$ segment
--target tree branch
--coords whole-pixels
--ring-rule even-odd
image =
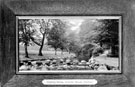
[[[30,38],[33,42],[39,46],[41,46],[41,44],[37,42],[34,38],[30,36]]]

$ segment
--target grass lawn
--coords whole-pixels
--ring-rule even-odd
[[[55,55],[55,51],[45,51],[41,52],[43,53],[43,56],[38,56],[38,51],[31,50],[29,53],[29,57],[31,58],[26,58],[25,55],[24,51],[20,51],[19,54],[20,54],[19,59],[22,60],[31,60],[36,59],[34,60],[38,59],[42,59],[53,58],[51,57],[55,58],[62,57],[60,58],[66,57],[70,57],[71,55],[75,56],[75,54],[71,53],[70,54],[67,52],[63,52],[63,54],[61,54],[61,51],[57,51],[57,55]]]
[[[19,54],[19,60],[31,60],[36,59],[34,60],[39,59],[44,59],[52,57],[54,58],[61,57],[68,57],[72,55],[76,56],[75,55],[74,53],[70,53],[70,54],[67,52],[63,52],[63,55],[61,55],[61,51],[59,51],[58,49],[57,54],[56,56],[55,53],[54,49],[50,48],[49,48],[46,46],[45,45],[42,51],[43,55],[44,56],[38,56],[39,46],[36,45],[32,46],[28,46],[28,50],[29,56],[31,58],[26,58],[25,55],[24,47],[21,45],[19,45],[19,52],[20,56]]]

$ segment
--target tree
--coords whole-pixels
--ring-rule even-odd
[[[58,53],[56,53],[58,48],[60,48],[62,51],[62,53],[65,48],[65,45],[63,45],[67,43],[66,42],[64,35],[65,31],[64,27],[65,29],[65,25],[64,22],[59,19],[55,19],[51,20],[53,26],[52,26],[51,30],[50,30],[47,38],[48,40],[48,45],[51,45],[55,50],[55,55]]]
[[[101,28],[101,23],[100,23],[95,19],[91,20],[85,20],[80,27],[81,28],[79,34],[81,43],[84,44],[89,43],[93,43],[92,36],[96,36],[97,34],[98,33],[94,31],[94,29],[99,27],[100,26]]]
[[[80,36],[73,31],[68,28],[66,32],[68,34],[65,35],[66,41],[65,47],[67,48],[65,48],[69,53],[70,54],[72,52],[76,53],[77,51],[78,46],[79,47],[81,41],[79,41],[79,37],[77,36]],[[75,49],[76,49],[76,50],[75,51]]]
[[[117,23],[119,23],[117,19],[106,19],[104,20],[100,20],[98,21],[103,23],[102,24],[100,27],[96,28],[95,27],[95,32],[97,32],[97,34],[94,34],[96,35],[92,37],[92,39],[95,43],[99,43],[102,48],[103,43],[104,44],[105,44],[109,46],[110,46],[112,56],[113,55],[118,55],[117,51],[118,52],[117,46],[118,44],[118,30],[119,24]]]
[[[80,49],[78,52],[80,53],[77,55],[79,60],[84,60],[88,61],[91,57],[93,54],[92,53],[96,46],[90,43],[86,44],[84,44]]]
[[[41,23],[39,24],[41,25],[40,32],[42,33],[43,37],[41,43],[41,45],[39,51],[39,56],[43,56],[42,51],[44,45],[45,37],[47,37],[49,29],[49,20],[46,20],[46,21],[42,19]]]
[[[62,49],[61,50],[61,54],[63,55],[63,50],[66,49],[66,43],[67,45],[66,40],[67,39],[61,38],[58,48]]]
[[[70,55],[71,52],[75,53],[79,52],[77,51],[79,47],[76,43],[77,43],[77,42],[70,39],[68,39],[66,45],[65,43],[66,47],[65,45],[66,48],[65,48],[69,53]]]
[[[74,42],[69,41],[71,42],[69,42],[68,40],[67,47],[66,45],[67,49],[68,53],[69,52],[70,55],[71,51],[73,51]]]
[[[29,46],[31,42],[31,41],[30,37],[36,32],[30,28],[31,26],[31,24],[30,24],[28,19],[20,19],[18,23],[19,35],[19,44],[20,42],[24,43],[25,53],[25,57],[28,58],[29,58],[27,46]]]
[[[33,22],[34,23],[38,24],[40,26],[39,30],[41,34],[42,38],[41,37],[37,39],[36,39],[33,37],[31,37],[32,41],[39,46],[40,46],[39,50],[39,54],[37,55],[42,56],[43,56],[42,50],[45,43],[45,39],[47,38],[49,30],[50,30],[51,23],[50,20],[52,19],[34,19]],[[39,34],[40,33],[36,34],[39,35]]]
[[[55,55],[58,53],[56,53],[58,46],[59,48],[60,43],[59,36],[60,35],[58,30],[57,32],[57,28],[52,28],[50,32],[49,33],[48,41],[48,45],[52,45],[50,46],[53,47],[55,50]]]

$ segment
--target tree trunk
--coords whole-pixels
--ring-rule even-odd
[[[70,50],[69,53],[70,55]]]
[[[41,45],[39,50],[39,54],[37,55],[42,56],[43,56],[42,52],[43,46],[44,45]]]
[[[24,48],[25,46],[25,57],[28,58],[29,58],[28,53],[27,44],[26,42]]]
[[[69,49],[67,50],[70,55],[70,50]]]
[[[111,48],[111,53],[114,57],[115,53],[115,46],[112,45]]]
[[[55,49],[55,55],[57,55],[57,49]]]
[[[100,47],[104,46],[103,45],[101,41],[100,43]]]
[[[43,56],[42,51],[44,44],[45,34],[43,34],[42,44],[41,45],[39,50],[39,54],[37,55],[42,56]]]
[[[115,54],[115,44],[114,46],[113,41],[114,40],[110,39],[111,43],[112,43],[110,49],[111,47],[111,55],[114,56]]]
[[[63,50],[61,50],[61,55],[63,55]]]

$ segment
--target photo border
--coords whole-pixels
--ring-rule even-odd
[[[113,14],[115,15],[111,14],[113,15],[103,14],[105,15],[101,14],[103,15],[97,14],[99,15],[16,15],[16,61],[15,65],[16,63],[15,67],[16,65],[16,71],[15,69],[16,74],[20,75],[21,74],[23,75],[28,74],[33,75],[31,74],[36,74],[38,75],[43,74],[47,75],[47,74],[51,75],[49,74],[122,74],[123,72],[123,16],[120,14]],[[98,17],[102,17],[100,16],[105,17],[109,16],[107,17],[113,17],[111,16],[116,17],[120,17],[119,20],[119,57],[120,55],[119,59],[119,63],[120,69],[118,72],[114,71],[115,72],[109,71],[108,72],[106,71],[101,72],[103,71],[95,71],[91,70],[93,71],[88,70],[84,71],[86,70],[80,70],[82,71],[78,70],[68,71],[70,70],[62,71],[55,71],[57,70],[53,71],[55,70],[51,71],[37,71],[39,72],[31,71],[22,71],[20,72],[18,68],[19,68],[18,65],[19,65],[18,60],[19,62],[19,50],[18,35],[19,37],[18,28],[18,17],[25,17],[23,18],[30,17],[35,17],[33,16],[42,17],[51,17],[53,16],[54,18],[59,17],[72,17],[70,16],[77,17],[81,17],[79,16],[83,17],[87,17],[87,18],[96,16]]]

